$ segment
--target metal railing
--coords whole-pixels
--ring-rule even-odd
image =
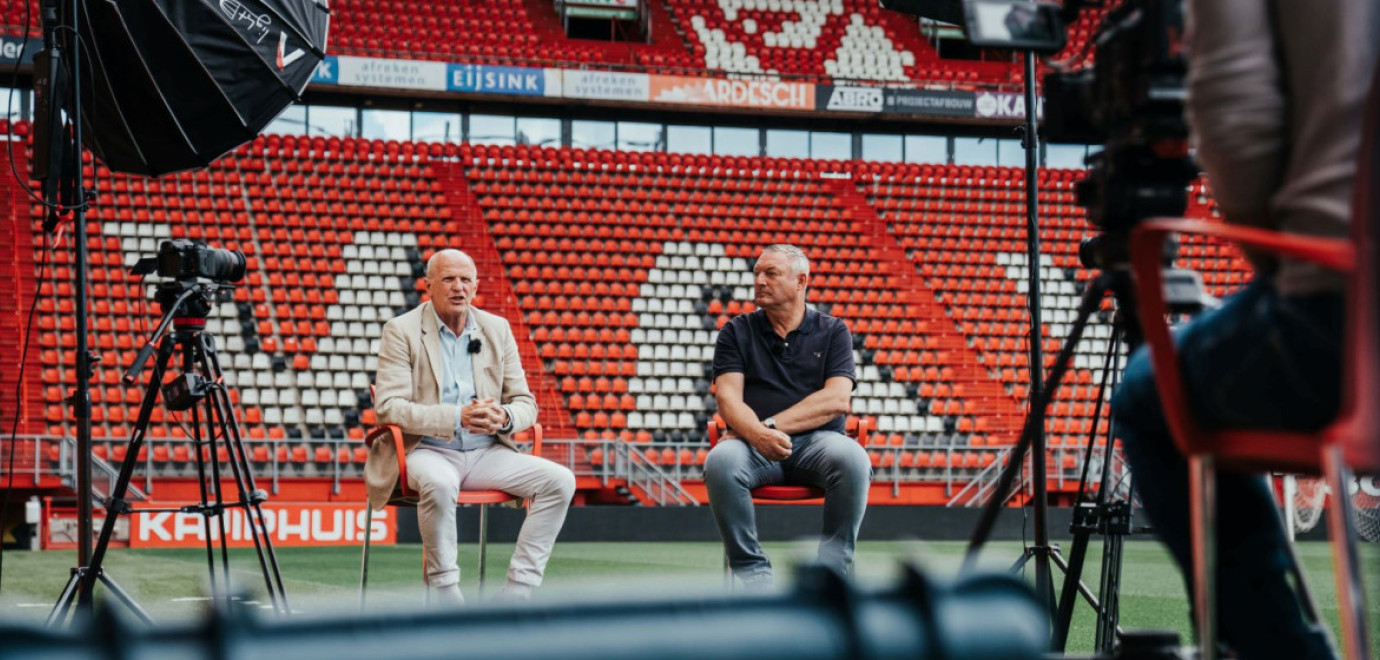
[[[635,444],[617,440],[544,439],[544,456],[572,469],[576,476],[599,479],[603,486],[625,485],[650,501],[669,506],[701,504],[684,484],[702,482],[704,444],[658,443]],[[989,499],[1001,466],[1010,452],[1010,447],[974,446],[955,441],[942,446],[869,446],[876,460],[872,483],[891,486],[894,494],[910,483],[943,485],[949,506],[977,506]],[[245,450],[252,456],[257,448],[266,447],[262,461],[252,461],[255,479],[266,480],[275,494],[284,479],[329,479],[332,493],[340,493],[343,482],[362,478],[362,464],[353,461],[358,439],[245,439]],[[21,459],[16,465],[16,477],[36,486],[46,477],[56,477],[69,486],[75,482],[75,438],[61,436],[27,435],[16,440]],[[157,479],[195,477],[195,462],[156,458],[153,447],[191,443],[185,438],[147,438],[148,449],[140,459],[142,488],[132,487],[131,498],[142,499],[156,495]],[[1084,453],[1081,447],[1051,447],[1048,453],[1050,487],[1063,489],[1077,483]],[[113,486],[120,463],[96,457],[93,461],[101,482]],[[1127,483],[1125,460],[1118,452],[1114,454],[1113,487],[1123,491]],[[904,454],[928,453],[936,460],[933,467],[903,466]],[[113,449],[128,438],[93,438],[93,442]],[[0,445],[0,471],[9,451],[17,447],[6,438]],[[969,467],[973,453],[993,456],[981,467]],[[1094,453],[1090,474],[1098,474],[1101,450]],[[329,460],[317,461],[317,448],[327,447]],[[293,448],[306,447],[305,459],[293,456]],[[1022,474],[1021,489],[1029,493],[1031,485]],[[56,460],[51,457],[53,445],[57,445]],[[660,455],[660,460],[649,459],[648,455]],[[338,460],[345,453],[351,460]]]
[[[984,506],[993,496],[1003,467],[1009,459],[1013,447],[1003,447],[993,462],[975,475],[954,494],[944,506],[951,507]],[[1081,474],[1086,449],[1082,447],[1054,447],[1047,450],[1047,460],[1051,462],[1046,474],[1052,486],[1061,490],[1076,486]],[[1124,498],[1129,494],[1131,486],[1129,467],[1121,451],[1113,451],[1113,464],[1109,474],[1110,494],[1118,498]],[[1033,484],[1029,478],[1029,462],[1032,457],[1026,456],[1026,468],[1019,473],[1011,489],[1003,499],[1003,503],[1007,502],[1018,493],[1033,494]],[[1088,469],[1088,480],[1099,481],[1104,451],[1098,446],[1090,455]]]
[[[75,489],[76,483],[76,438],[71,436],[37,435],[18,435],[10,442],[0,443],[0,475],[9,464],[10,452],[17,452],[15,457],[24,456],[23,462],[16,461],[15,477],[23,476],[32,486],[40,485],[46,477],[55,478],[66,487]],[[92,463],[94,472],[92,481],[93,497],[100,503],[113,489],[119,474],[119,468],[98,456],[92,456]],[[126,499],[130,501],[143,501],[148,498],[144,490],[130,484]],[[50,448],[55,448],[57,455],[55,461],[50,455]],[[23,483],[16,480],[16,485]]]
[[[667,474],[657,465],[648,460],[645,455],[630,444],[622,443],[615,448],[619,463],[625,467],[629,490],[640,491],[650,500],[660,505],[699,506],[698,500],[682,487],[680,480]]]
[[[1001,470],[1009,459],[1012,448],[1006,447],[999,451],[996,459],[979,473],[956,493],[951,496],[950,500],[946,503],[945,507],[981,506],[989,500],[998,483]],[[1004,504],[1017,492],[1025,489],[1026,470],[1022,470],[1017,479],[1017,483],[1004,500]]]

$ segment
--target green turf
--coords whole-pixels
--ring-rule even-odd
[[[721,548],[717,543],[559,543],[548,567],[546,583],[538,598],[550,600],[713,593],[723,588]],[[159,621],[172,623],[203,612],[207,570],[205,552],[198,550],[114,550],[105,563],[110,575]],[[1133,541],[1126,544],[1121,596],[1123,628],[1173,628],[1188,638],[1188,609],[1182,581],[1163,549],[1154,542]],[[277,553],[293,608],[311,617],[358,611],[359,550],[355,548],[283,548]],[[73,552],[11,552],[6,552],[0,603],[0,618],[42,620],[62,588],[75,557]],[[861,542],[856,557],[856,578],[865,585],[884,585],[893,580],[901,561],[912,561],[939,578],[955,575],[961,562],[962,542]],[[368,611],[389,611],[421,605],[419,546],[376,546],[371,566]],[[1304,543],[1299,546],[1312,588],[1335,633],[1336,603],[1329,546],[1322,543]],[[263,599],[264,585],[251,550],[232,550],[232,579],[253,598]],[[1366,545],[1362,562],[1372,612],[1380,612],[1380,547]],[[1080,604],[1071,634],[1070,651],[1091,651],[1093,621],[1090,610]],[[808,558],[813,550],[808,543],[774,543],[766,547],[779,567]],[[476,548],[469,543],[461,548],[462,586],[468,598],[477,599]],[[1004,570],[1020,553],[1019,543],[992,543],[983,555],[983,564]],[[500,586],[512,545],[490,545],[489,592]],[[1096,592],[1101,553],[1100,544],[1092,545],[1083,580]],[[789,569],[779,569],[779,586],[789,588]]]

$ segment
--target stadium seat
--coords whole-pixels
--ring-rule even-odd
[[[393,494],[386,504],[397,507],[415,507],[419,496],[408,487],[406,455],[402,430],[397,425],[382,425],[373,428],[365,435],[365,446],[374,451],[375,442],[387,442],[391,444],[398,462],[399,478]],[[479,507],[479,596],[483,597],[486,575],[488,506],[522,499],[500,490],[461,490],[457,498],[457,505],[475,505]],[[361,570],[360,597],[360,607],[364,608],[367,585],[373,507],[366,505],[364,546]],[[532,455],[541,456],[543,430],[541,424],[536,424],[525,432],[532,442]],[[430,596],[430,587],[426,581],[427,571],[425,553],[423,553],[422,575],[428,600]]]

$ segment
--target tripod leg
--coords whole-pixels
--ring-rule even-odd
[[[1106,536],[1104,542],[1101,592],[1103,596],[1102,606],[1098,610],[1099,615],[1094,648],[1096,652],[1110,654],[1114,651],[1119,624],[1119,595],[1124,539],[1122,535],[1113,533]]]
[[[210,595],[213,602],[219,597],[213,547],[214,542],[210,517],[207,507],[209,503],[206,464],[202,451],[201,421],[198,406],[194,405],[190,409],[192,420],[190,439],[195,454],[194,459],[196,467],[200,509],[206,554]],[[195,367],[193,352],[194,345],[187,341],[184,345],[184,372],[191,373]],[[225,589],[228,600],[229,588],[229,580],[227,574],[221,586]],[[221,532],[221,542],[225,542],[223,526]],[[210,435],[214,437],[215,432],[212,428]],[[214,483],[210,488],[217,488]]]
[[[209,461],[211,470],[210,487],[217,513],[220,535],[221,569],[227,609],[233,597],[229,565],[228,548],[227,510],[225,509],[219,460],[216,450],[217,429],[215,421],[213,400],[204,400],[207,439],[204,445],[206,454],[202,454],[202,443],[197,444],[198,475],[204,484],[206,479],[204,464]],[[208,562],[212,554],[211,538],[208,533],[207,540]],[[205,499],[205,487],[203,487],[203,505],[209,504]],[[212,597],[217,596],[213,590]],[[213,588],[215,582],[213,578],[212,582]]]
[[[1008,572],[1013,573],[1021,572],[1034,555],[1029,551],[1023,553],[1011,566],[1008,570]]]
[[[210,392],[214,405],[212,409],[216,423],[226,440],[229,449],[231,469],[239,494],[238,506],[244,509],[246,527],[250,533],[274,612],[286,613],[290,610],[281,574],[260,503],[262,496],[255,486],[247,454],[227,391],[223,384],[223,374],[220,368],[213,337],[201,332],[198,344],[200,348],[199,358],[203,371],[216,386]]]
[[[82,574],[85,568],[75,568],[72,573],[62,592],[45,622],[45,627],[53,627],[58,623],[65,620],[75,599],[79,587],[84,578]]]
[[[160,389],[157,384],[161,383],[176,343],[172,336],[164,336],[158,345],[156,362],[152,370],[136,422],[128,444],[128,452],[107,501],[105,519],[88,565],[76,569],[49,617],[49,624],[65,619],[74,597],[80,607],[90,607],[90,598],[96,581],[103,573],[102,567],[104,558],[120,515],[126,513],[124,500],[138,460],[138,453],[143,446],[149,423]]]
[[[1066,647],[1074,608],[1077,602],[1079,585],[1089,544],[1090,530],[1080,529],[1075,532],[1062,587],[1055,618],[1052,644],[1054,651],[1063,652]]]
[[[276,612],[283,613],[288,608],[275,558],[271,567],[267,559],[273,556],[271,542],[263,513],[256,500],[257,494],[253,488],[246,456],[237,432],[237,427],[233,422],[227,423],[226,411],[229,406],[228,400],[223,401],[224,391],[218,390],[213,393],[217,401],[216,410],[220,413],[219,424],[231,446],[231,466],[239,494],[237,506],[244,511],[244,523],[253,543],[270,602]]]
[[[279,590],[275,588],[273,576],[265,557],[264,543],[267,539],[267,533],[262,513],[251,500],[254,496],[254,491],[247,485],[243,475],[248,473],[249,468],[246,452],[236,436],[227,438],[231,469],[239,494],[239,499],[236,506],[244,512],[244,528],[250,535],[265,583],[268,597],[275,611],[279,611]],[[218,419],[222,429],[227,429],[225,411],[220,406],[219,392],[216,392]]]
[[[102,574],[97,577],[106,587],[108,591],[118,599],[128,608],[145,624],[152,624],[153,622],[146,612],[111,578],[108,575]]]
[[[1081,580],[1075,583],[1077,592],[1088,602],[1090,606],[1096,609],[1101,606],[1098,599]],[[1054,565],[1067,574],[1070,570],[1067,563],[1055,547],[1055,551],[1051,555],[1051,559]]]

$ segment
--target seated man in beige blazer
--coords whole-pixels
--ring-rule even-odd
[[[509,321],[470,306],[479,285],[475,261],[456,249],[438,251],[427,263],[426,277],[431,300],[385,324],[379,348],[375,403],[379,423],[399,425],[405,436],[409,486],[419,494],[418,519],[428,566],[427,582],[438,591],[439,602],[462,603],[457,562],[456,497],[460,490],[498,489],[529,500],[528,508],[500,598],[526,599],[539,584],[575,490],[572,471],[549,460],[517,452],[510,435],[533,426],[537,417],[536,401],[527,384]],[[398,480],[397,459],[391,442],[374,444],[364,468],[370,503],[375,509],[384,507]]]

